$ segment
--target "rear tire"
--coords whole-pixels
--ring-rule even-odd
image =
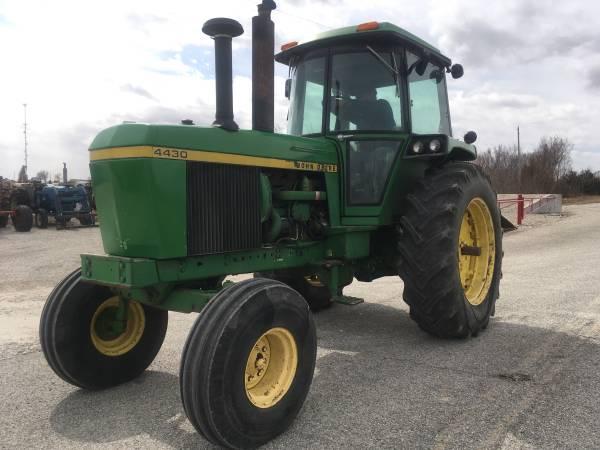
[[[80,388],[95,390],[111,387],[134,379],[146,369],[154,359],[162,344],[166,333],[168,322],[168,312],[130,301],[126,331],[113,338],[102,335],[94,326],[99,322],[102,313],[109,314],[115,306],[110,302],[115,302],[113,295],[108,287],[82,282],[80,268],[69,275],[57,285],[48,298],[42,312],[39,331],[42,350],[47,362],[56,374],[65,381]]]
[[[29,232],[33,225],[33,213],[30,207],[26,205],[19,205],[15,208],[15,212],[12,218],[14,227],[17,232]]]
[[[7,226],[8,222],[8,216],[0,216],[0,228],[3,228]]]
[[[322,284],[316,276],[309,276],[297,269],[284,269],[284,270],[261,272],[254,273],[254,278],[265,278],[279,281],[291,287],[300,293],[309,305],[312,311],[318,311],[329,307],[333,305],[331,293],[328,287]]]
[[[398,271],[405,284],[403,297],[410,307],[410,315],[423,330],[440,337],[467,337],[478,333],[487,327],[498,297],[502,258],[502,231],[496,196],[487,178],[479,167],[469,163],[453,162],[431,171],[417,185],[415,191],[406,198],[405,213],[398,227]]]
[[[316,357],[316,336],[314,323],[307,304],[296,291],[278,281],[263,279],[249,279],[225,288],[214,297],[201,312],[188,336],[183,352],[180,369],[180,384],[182,403],[188,418],[197,431],[214,444],[231,448],[255,448],[271,440],[289,427],[303,405],[312,381]]]

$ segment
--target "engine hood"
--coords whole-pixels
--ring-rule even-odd
[[[219,128],[209,128],[185,125],[152,125],[135,123],[114,126],[99,133],[90,146],[90,158],[92,162],[100,160],[131,158],[153,158],[212,162],[224,164],[246,165],[262,167],[330,172],[338,172],[338,159],[335,144],[323,138],[306,138],[265,132],[244,130],[233,132],[223,130]]]

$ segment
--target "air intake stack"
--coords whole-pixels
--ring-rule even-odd
[[[252,89],[252,129],[269,132],[274,132],[274,24],[271,18],[271,11],[277,7],[273,0],[264,0],[258,7],[258,16],[252,17],[252,72],[253,76]]]
[[[203,26],[202,31],[213,38],[215,42],[215,67],[216,89],[216,115],[213,126],[222,128],[231,131],[236,131],[240,128],[234,120],[233,109],[232,78],[232,38],[239,36],[243,33],[243,27],[236,20],[225,18],[215,18],[207,21]]]

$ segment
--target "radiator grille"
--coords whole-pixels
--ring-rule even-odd
[[[260,197],[260,173],[259,168],[198,162],[187,162],[187,233],[188,255],[213,254],[261,247]]]

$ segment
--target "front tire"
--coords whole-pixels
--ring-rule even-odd
[[[296,291],[277,281],[257,278],[243,281],[225,289],[216,295],[203,310],[191,330],[185,345],[181,361],[180,374],[181,397],[186,415],[197,431],[214,444],[231,448],[255,448],[267,442],[287,429],[301,408],[311,385],[316,357],[316,338],[315,327],[307,304]]]
[[[107,388],[132,380],[142,373],[154,359],[162,344],[166,333],[168,322],[168,313],[130,300],[125,330],[121,334],[110,333],[110,327],[119,301],[107,287],[82,282],[80,268],[69,275],[57,285],[48,298],[42,312],[39,331],[42,350],[47,362],[56,374],[65,381],[78,387],[91,390]]]
[[[487,178],[479,167],[469,163],[452,162],[425,175],[424,179],[418,183],[414,192],[407,196],[405,212],[398,227],[398,271],[405,284],[403,297],[410,307],[410,315],[423,330],[440,337],[466,337],[474,335],[486,328],[498,297],[502,258],[502,229],[495,194]]]

